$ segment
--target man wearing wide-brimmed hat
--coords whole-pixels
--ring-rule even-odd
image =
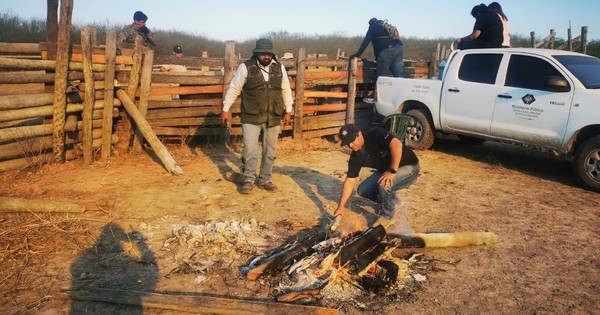
[[[235,100],[241,94],[241,115],[243,142],[242,162],[243,166],[243,184],[239,192],[245,194],[250,193],[255,183],[260,188],[270,191],[276,191],[277,187],[272,182],[272,170],[276,155],[276,145],[282,120],[284,124],[290,124],[293,101],[288,75],[283,65],[276,60],[272,41],[264,37],[256,41],[256,47],[252,50],[253,56],[239,66],[224,97],[221,119],[221,124],[227,124],[230,118],[229,112]],[[257,177],[257,171],[259,160],[259,139],[262,131],[263,135],[262,153],[260,171]]]

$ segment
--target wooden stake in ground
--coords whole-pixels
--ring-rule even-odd
[[[0,197],[0,213],[5,212],[81,212],[85,212],[85,206],[83,205],[63,201],[53,200],[29,199],[14,198],[8,197]]]
[[[153,149],[156,154],[161,160],[168,171],[177,175],[183,174],[183,171],[170,154],[164,145],[160,141],[148,123],[139,111],[138,109],[123,89],[119,89],[117,92],[117,96],[123,104],[126,110],[136,124],[139,130],[143,135]]]

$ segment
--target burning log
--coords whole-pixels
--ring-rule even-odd
[[[253,260],[248,265],[241,268],[241,272],[249,280],[255,280],[264,274],[271,274],[282,271],[282,270],[291,265],[294,260],[301,259],[313,253],[312,247],[326,238],[326,231],[322,230],[316,230],[303,240],[283,250],[279,249],[274,250],[273,253],[260,256]]]

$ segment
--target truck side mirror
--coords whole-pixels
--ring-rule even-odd
[[[569,92],[570,90],[570,86],[568,82],[564,77],[556,76],[548,76],[545,81],[543,86],[547,88],[551,91],[558,92]]]

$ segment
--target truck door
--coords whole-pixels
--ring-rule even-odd
[[[495,102],[491,132],[493,136],[508,140],[527,143],[544,147],[555,148],[561,145],[566,128],[570,107],[574,92],[572,82],[567,79],[570,86],[566,92],[553,91],[546,83],[549,77],[568,78],[548,60],[536,56],[513,54],[509,58],[504,85],[499,85]]]
[[[493,111],[493,104],[496,94],[496,82],[499,66],[504,54],[498,53],[469,53],[464,55],[459,65],[452,64],[445,77],[445,82],[443,87],[441,102],[442,106],[442,130],[474,135],[489,135]],[[458,66],[458,71],[451,69]]]

